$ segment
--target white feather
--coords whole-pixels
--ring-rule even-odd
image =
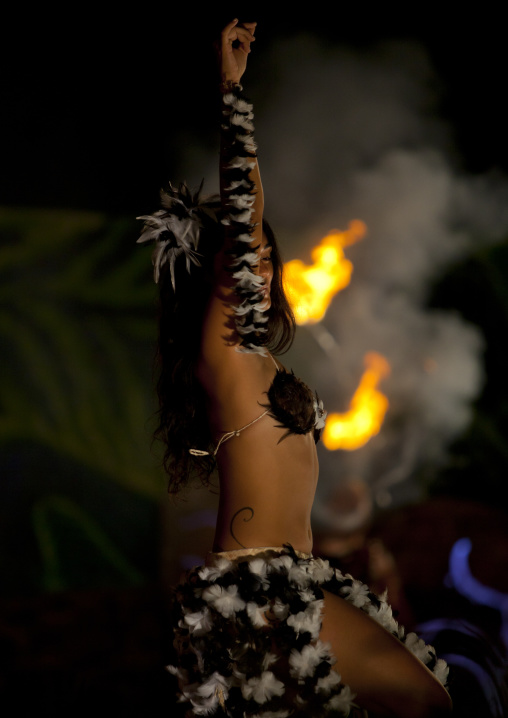
[[[190,634],[194,634],[197,636],[205,634],[213,628],[213,621],[209,609],[205,608],[204,610],[192,613],[187,613],[184,617],[184,622],[188,626]]]
[[[227,192],[236,190],[237,189],[241,187],[248,189],[250,189],[250,183],[243,179],[241,180],[236,180],[231,182],[230,185],[225,188]]]
[[[250,171],[254,168],[256,164],[256,160],[247,158],[235,157],[227,166],[228,169],[241,169],[246,171]]]
[[[201,597],[216,609],[220,614],[226,618],[231,618],[236,612],[245,608],[245,602],[238,594],[238,590],[237,586],[233,585],[226,588],[216,585],[212,585],[204,590]]]
[[[248,700],[252,699],[258,703],[265,703],[274,696],[282,696],[285,690],[284,684],[276,678],[271,671],[264,671],[259,678],[255,677],[251,678],[245,683],[241,687],[243,697]]]
[[[291,675],[300,678],[309,677],[313,675],[318,665],[323,661],[331,662],[330,644],[322,642],[318,640],[313,644],[306,644],[300,653],[296,648],[292,650],[289,658],[290,670]]]
[[[346,685],[339,694],[334,696],[327,702],[326,707],[329,711],[337,711],[345,716],[349,715],[351,709],[353,705],[353,701],[356,695],[351,691],[350,687]]]

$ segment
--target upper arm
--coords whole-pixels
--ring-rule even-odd
[[[234,316],[231,304],[234,300],[234,290],[230,276],[225,270],[221,270],[219,277],[214,286],[206,308],[202,327],[200,359],[202,364],[219,367],[229,360],[230,352],[235,352],[239,342],[234,320]]]
[[[229,363],[235,360],[233,353],[240,346],[248,351],[255,351],[260,331],[264,329],[266,317],[256,306],[260,300],[259,254],[263,232],[262,224],[264,205],[263,192],[253,136],[253,118],[252,105],[242,97],[239,88],[223,96],[223,120],[221,136],[220,171],[221,200],[223,208],[224,245],[215,260],[214,273],[214,284],[205,314],[202,329],[201,363],[221,369],[224,362]]]

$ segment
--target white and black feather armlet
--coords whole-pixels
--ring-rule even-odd
[[[241,87],[237,87],[222,96],[222,167],[223,201],[225,216],[222,221],[226,228],[228,243],[228,262],[226,268],[234,280],[235,301],[231,305],[237,334],[239,338],[238,351],[266,354],[265,341],[268,317],[263,308],[264,279],[255,272],[259,259],[256,248],[252,246],[255,225],[253,217],[256,186],[249,176],[255,164],[256,148],[253,136],[253,106],[241,94]]]

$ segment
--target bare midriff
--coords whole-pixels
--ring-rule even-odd
[[[312,551],[311,512],[318,479],[318,462],[313,433],[285,435],[288,430],[267,413],[268,393],[277,371],[284,367],[272,357],[238,352],[233,348],[220,354],[220,360],[213,364],[203,359],[197,369],[199,378],[208,397],[208,415],[215,448],[225,434],[241,429],[240,433],[222,441],[216,455],[220,486],[219,510],[213,551],[227,551],[250,548],[283,546],[288,543],[305,554]]]
[[[312,433],[304,435],[290,435],[278,443],[287,430],[276,427],[277,421],[266,414],[260,421],[222,445],[217,455],[220,481],[220,502],[214,546],[215,551],[283,545],[288,543],[298,550],[308,554],[312,551],[311,512],[318,477],[318,465],[316,449]]]

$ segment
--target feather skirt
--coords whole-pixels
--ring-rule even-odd
[[[167,668],[179,678],[180,700],[189,703],[188,715],[225,716],[244,718],[275,718],[319,716],[347,716],[354,705],[354,695],[333,668],[334,660],[330,646],[319,639],[323,606],[323,589],[342,597],[365,612],[399,639],[445,684],[448,670],[445,662],[437,658],[432,647],[428,646],[413,633],[406,636],[403,628],[398,625],[386,600],[373,594],[366,585],[331,567],[327,560],[299,555],[289,546],[274,549],[261,549],[211,554],[207,566],[195,568],[187,574],[187,580],[177,587],[174,594],[175,647],[178,655],[178,665]]]

